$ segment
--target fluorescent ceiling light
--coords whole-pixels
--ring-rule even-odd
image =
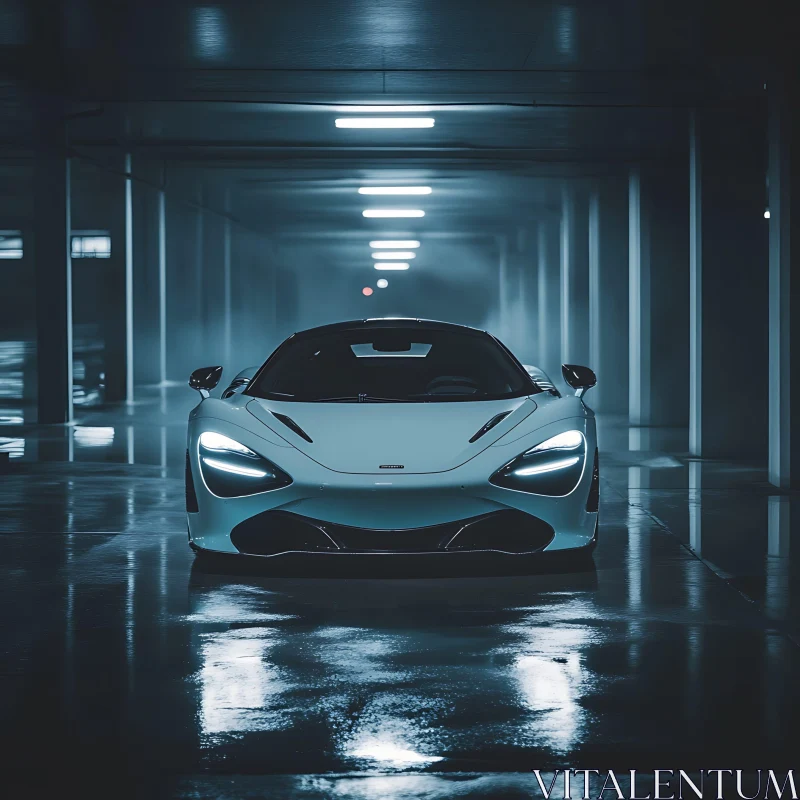
[[[382,252],[373,252],[372,257],[379,260],[383,259],[388,260],[407,260],[415,258],[416,254],[412,251],[386,251]]]
[[[414,249],[420,247],[420,242],[417,240],[374,240],[369,243],[370,248],[375,249]]]
[[[335,119],[335,127],[340,128],[382,129],[389,128],[432,128],[435,123],[434,118],[426,117],[353,117],[351,118],[339,118]]]
[[[432,190],[429,186],[403,186],[401,187],[362,187],[358,189],[359,194],[366,195],[426,195],[431,194]]]
[[[342,113],[427,113],[432,110],[432,106],[406,105],[352,105],[348,106],[336,106],[335,111]]]
[[[390,218],[419,217],[424,217],[426,213],[422,210],[406,209],[367,209],[362,212],[363,216],[367,218]]]
[[[401,262],[378,262],[373,266],[377,270],[409,270],[409,264]]]

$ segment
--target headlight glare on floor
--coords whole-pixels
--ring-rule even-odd
[[[496,472],[490,477],[490,482],[501,487],[548,496],[565,496],[574,490],[580,481],[584,469],[586,448],[585,438],[582,432],[577,430],[571,430],[556,435],[529,449]]]
[[[265,458],[241,443],[222,434],[207,431],[200,434],[198,442],[198,452],[201,471],[206,486],[215,495],[222,497],[240,497],[277,489],[289,485],[292,481],[289,476]]]

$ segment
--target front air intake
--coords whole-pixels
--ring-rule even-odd
[[[307,433],[293,420],[288,416],[271,411],[272,415],[295,433],[309,443],[313,443],[313,441]]]
[[[469,439],[469,443],[473,443],[479,439],[509,415],[512,411],[506,411],[498,414],[492,418]]]

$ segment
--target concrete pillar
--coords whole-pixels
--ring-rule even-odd
[[[650,325],[651,317],[649,216],[643,195],[641,170],[637,167],[629,172],[629,394],[629,424],[638,426],[650,424],[650,393],[651,379]]]
[[[125,220],[124,224],[125,236],[125,325],[126,401],[131,405],[134,401],[134,317],[133,250],[133,220],[132,169],[131,156],[128,152],[125,156],[124,170],[126,175],[125,182]]]
[[[690,305],[689,312],[690,332],[689,372],[689,455],[700,457],[702,453],[703,364],[702,311],[703,306],[702,231],[702,169],[697,114],[693,112],[690,118],[689,141],[689,233]]]
[[[588,229],[585,202],[577,186],[566,184],[562,188],[561,218],[560,305],[561,363],[587,364],[589,359],[588,284]]]
[[[194,273],[194,301],[195,305],[194,324],[196,328],[196,336],[194,350],[194,360],[199,365],[206,364],[205,341],[205,288],[204,271],[205,249],[205,216],[202,207],[197,207],[195,221],[195,245],[194,252],[195,256]],[[198,196],[198,202],[201,206],[203,201],[203,186],[199,183],[197,192]]]
[[[589,276],[589,366],[597,373],[602,374],[601,351],[602,332],[600,310],[601,289],[600,268],[600,200],[598,187],[594,186],[590,192],[588,214],[588,254]],[[594,403],[599,407],[602,390],[602,384],[595,389]]]
[[[559,258],[559,241],[555,222],[545,218],[539,222],[537,229],[536,256],[537,270],[537,291],[538,351],[536,365],[545,370],[553,380],[560,380],[560,347]]]
[[[517,323],[520,346],[519,354],[525,363],[536,364],[537,358],[537,332],[535,328],[537,313],[537,287],[536,239],[531,237],[529,229],[520,227],[517,232],[517,262],[515,294],[517,298]]]
[[[800,486],[800,333],[800,203],[793,189],[800,186],[798,148],[792,148],[792,137],[798,135],[797,106],[799,95],[796,77],[788,68],[772,76],[768,85],[770,109],[769,114],[769,275],[769,440],[768,461],[769,481],[776,486],[786,488]]]
[[[574,344],[571,335],[573,307],[570,301],[571,285],[574,280],[575,260],[574,250],[575,204],[574,190],[569,186],[564,186],[562,192],[560,232],[559,313],[560,343],[560,359],[562,363],[574,363],[572,352]]]
[[[768,235],[770,223],[764,219],[764,185],[767,166],[762,142],[763,128],[754,122],[752,109],[745,107],[697,110],[690,142],[692,149],[689,174],[690,226],[689,276],[690,302],[690,442],[693,456],[730,459],[764,465],[767,460],[769,405],[769,360],[764,355],[769,352],[769,252]],[[776,289],[771,296],[777,301],[782,292]]]
[[[498,309],[497,334],[499,338],[505,342],[508,340],[509,327],[509,288],[508,239],[505,234],[497,236],[498,258]]]
[[[34,162],[34,217],[33,224],[37,327],[38,423],[63,423],[72,421],[73,413],[72,390],[72,300],[70,196],[70,166],[66,145],[65,109],[60,99],[52,96],[40,96],[38,100],[36,127],[38,137]]]
[[[162,185],[158,192],[157,222],[158,232],[158,305],[159,335],[159,383],[163,385],[167,382],[167,272],[166,249],[166,203],[165,176],[162,172]]]
[[[109,230],[111,238],[111,255],[105,266],[105,297],[103,310],[105,350],[104,358],[105,382],[105,400],[110,403],[124,403],[127,399],[127,338],[126,247],[126,180],[115,177],[105,201],[108,205]],[[119,159],[119,167],[124,171],[124,156]]]
[[[628,358],[628,285],[627,234],[619,220],[624,217],[627,206],[627,184],[617,180],[596,181],[589,193],[587,228],[588,232],[589,354],[587,363],[598,375],[598,383],[590,397],[591,406],[606,413],[628,414]]]
[[[223,221],[223,363],[228,370],[232,370],[232,277],[231,272],[232,266],[231,262],[232,240],[231,220],[226,217]],[[230,203],[228,190],[226,190],[225,199],[225,210],[228,211]]]

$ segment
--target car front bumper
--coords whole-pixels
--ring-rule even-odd
[[[524,443],[490,447],[460,467],[444,472],[421,474],[356,474],[335,472],[319,464],[292,447],[275,447],[251,435],[244,441],[293,477],[291,486],[245,497],[221,498],[210,493],[203,480],[198,459],[197,436],[211,424],[220,433],[242,440],[243,429],[221,420],[204,420],[202,426],[190,425],[187,466],[187,499],[191,491],[198,511],[188,513],[189,540],[197,550],[270,556],[294,552],[324,553],[328,555],[363,553],[464,553],[469,531],[476,544],[470,550],[518,554],[591,547],[596,534],[597,512],[586,508],[592,485],[596,437],[593,420],[573,418],[546,426],[535,433],[540,439],[569,428],[580,427],[586,436],[587,460],[576,490],[563,497],[550,497],[498,487],[488,482],[491,475],[525,448]],[[286,528],[294,529],[294,539],[283,534]]]

